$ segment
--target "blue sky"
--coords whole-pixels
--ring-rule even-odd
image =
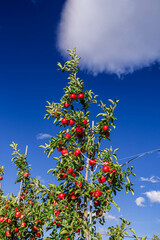
[[[112,26],[112,20],[109,26],[105,24],[105,16],[102,20],[104,24],[98,24],[98,32],[95,24],[94,32],[88,28],[86,30],[83,24],[83,19],[88,27],[88,20],[94,17],[89,15],[90,1],[86,1],[84,14],[78,14],[77,8],[80,12],[83,8],[83,0],[81,7],[77,1],[65,1],[39,0],[35,1],[23,0],[12,1],[6,0],[0,3],[0,77],[1,81],[0,94],[0,127],[1,139],[0,164],[5,166],[5,174],[2,186],[6,193],[11,192],[17,193],[19,188],[12,183],[16,177],[16,171],[11,162],[11,155],[12,151],[9,146],[12,141],[18,142],[20,150],[25,152],[25,146],[29,144],[28,153],[28,160],[32,167],[32,173],[34,177],[38,176],[45,184],[55,181],[52,176],[46,174],[47,170],[55,166],[53,159],[46,157],[39,145],[43,144],[49,139],[37,139],[38,134],[56,135],[57,130],[53,125],[52,121],[44,120],[46,101],[53,101],[58,102],[63,93],[63,88],[67,83],[66,76],[57,71],[57,61],[63,62],[67,59],[63,58],[67,48],[77,47],[77,51],[82,58],[81,69],[79,76],[84,80],[86,89],[92,89],[103,102],[116,97],[120,100],[115,113],[118,120],[116,130],[112,131],[110,144],[115,148],[120,148],[118,155],[119,159],[154,149],[160,148],[159,138],[160,134],[159,124],[160,120],[159,95],[160,83],[159,54],[160,50],[159,39],[159,30],[155,24],[155,10],[159,6],[157,1],[152,5],[150,20],[152,24],[149,29],[144,16],[139,21],[144,27],[140,38],[137,31],[133,31],[125,38],[125,33],[120,36],[117,29],[125,27],[126,21],[122,21],[120,26],[116,24]],[[159,182],[160,156],[157,152],[135,160],[132,164],[137,177],[133,178],[135,195],[122,193],[117,196],[115,200],[121,207],[120,213],[113,207],[106,225],[115,225],[120,215],[132,222],[132,226],[139,236],[159,234],[160,224],[160,191]],[[137,18],[133,18],[137,13],[136,8],[141,9],[143,2],[138,6],[135,1],[134,11],[132,12],[132,23],[128,31],[137,23]],[[130,41],[130,37],[144,40],[139,42],[134,46]],[[103,0],[96,9],[98,17],[104,3]],[[95,13],[96,2],[95,0],[90,12]],[[117,23],[121,7],[116,9]],[[114,7],[108,0],[108,6],[112,12]],[[91,117],[93,120],[97,111],[93,109]],[[77,23],[72,15],[72,11],[77,14]],[[112,32],[116,33],[117,42],[113,40]],[[150,1],[147,0],[148,4],[145,11],[150,7]],[[99,31],[103,29],[114,29],[111,31]],[[104,41],[99,40],[102,36],[102,32]],[[148,39],[151,34],[154,39]],[[144,46],[143,51],[139,50]],[[92,34],[92,38],[88,34]]]

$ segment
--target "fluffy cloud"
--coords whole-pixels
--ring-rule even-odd
[[[142,197],[138,197],[138,199],[137,197],[135,201],[137,206],[141,207],[145,207],[145,205],[143,204],[145,201],[146,200]]]
[[[141,181],[145,181],[153,183],[157,183],[160,182],[160,178],[159,177],[151,176],[150,178],[146,178],[142,177],[140,179]]]
[[[49,134],[43,133],[39,133],[37,136],[37,140],[46,139],[46,138],[50,138],[53,137]]]
[[[36,177],[41,183],[42,184],[46,183],[45,182],[45,180],[40,176],[36,176]]]
[[[145,194],[149,199],[152,203],[155,202],[160,203],[160,191],[148,191],[150,192],[146,192]]]
[[[107,213],[104,214],[105,219],[108,220],[112,220],[117,221],[117,218],[116,217],[112,215],[107,212]]]
[[[128,1],[120,0],[66,0],[66,4],[64,5],[58,30],[58,36],[57,45],[62,54],[66,54],[66,49],[76,47],[78,55],[81,56],[81,68],[94,73],[105,72],[120,74],[131,72],[137,69],[139,69],[160,61],[160,29],[159,25],[160,19],[160,0],[126,0]]]

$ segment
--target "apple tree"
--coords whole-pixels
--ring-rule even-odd
[[[57,179],[61,183],[57,186],[51,184],[50,187],[54,193],[48,200],[48,196],[42,200],[45,202],[51,203],[56,207],[54,221],[48,222],[47,229],[51,230],[55,227],[50,236],[54,239],[74,239],[78,233],[78,239],[96,239],[96,224],[97,220],[102,226],[105,222],[105,213],[110,211],[112,204],[119,208],[114,201],[114,196],[118,194],[125,187],[127,194],[130,190],[133,194],[132,184],[129,179],[129,175],[134,175],[132,171],[133,167],[122,170],[121,165],[119,165],[116,154],[117,149],[114,150],[109,144],[111,132],[115,127],[115,120],[114,111],[119,100],[109,100],[109,107],[101,101],[97,102],[97,96],[90,90],[85,90],[83,81],[78,78],[77,74],[79,70],[79,60],[74,49],[68,51],[71,59],[64,64],[64,66],[58,63],[59,70],[69,73],[68,84],[64,89],[64,94],[61,98],[59,103],[52,102],[48,102],[45,118],[49,119],[54,118],[54,124],[62,129],[57,133],[56,137],[52,137],[50,141],[43,146],[48,157],[52,155],[56,162],[56,168],[49,170]],[[97,115],[98,119],[95,125],[91,124],[90,113],[92,105],[101,109],[101,112]],[[107,148],[101,150],[101,145],[102,140],[106,141]],[[55,157],[53,154],[54,150],[59,151],[59,156]]]

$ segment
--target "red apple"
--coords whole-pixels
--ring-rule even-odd
[[[61,122],[64,126],[65,125],[69,122],[68,121],[66,118],[62,118]]]
[[[56,149],[61,152],[63,149],[62,147],[58,148]]]
[[[65,179],[67,176],[66,172],[63,170],[61,170],[60,173],[63,173],[59,175],[60,178]]]
[[[28,203],[30,203],[32,205],[35,203],[31,200],[29,200]]]
[[[115,170],[113,169],[109,171],[109,173],[111,176],[115,176],[117,174]]]
[[[16,226],[14,229],[14,232],[18,232],[18,228]]]
[[[72,200],[75,200],[76,198],[76,196],[73,191],[72,193],[71,191],[70,195]]]
[[[76,132],[78,133],[82,133],[83,131],[83,127],[79,126],[76,127]]]
[[[22,226],[24,228],[26,225],[25,221],[24,223],[23,221],[21,224],[21,228]]]
[[[75,121],[71,119],[69,121],[69,125],[73,126],[75,123]]]
[[[54,205],[58,204],[57,203],[57,200],[55,200],[51,203]]]
[[[96,164],[96,160],[94,159],[90,159],[89,162],[90,165],[95,166]]]
[[[65,193],[59,193],[58,196],[59,199],[61,200],[65,198]]]
[[[100,210],[99,209],[96,213],[97,218],[98,217],[101,217],[103,214],[104,213]]]
[[[71,94],[70,97],[71,100],[76,100],[77,97],[76,94]]]
[[[94,196],[97,197],[101,196],[101,194],[102,194],[100,190],[96,190],[94,193]]]
[[[83,124],[86,125],[87,124],[87,120],[85,119],[83,119]]]
[[[80,166],[79,171],[82,171],[83,169],[83,167],[81,167]]]
[[[74,152],[75,157],[76,156],[80,156],[81,155],[81,151],[78,149],[77,148]]]
[[[94,192],[92,191],[89,192],[89,193],[92,198],[94,196]]]
[[[79,182],[75,182],[75,185],[79,186],[77,187],[82,187],[82,183],[81,182],[77,183]]]
[[[72,176],[75,177],[76,177],[76,175],[73,171]]]
[[[3,180],[3,176],[0,176],[0,180]]]
[[[65,134],[64,138],[68,139],[68,141],[71,137],[71,135],[69,134]]]
[[[100,206],[101,204],[102,203],[98,200],[97,200],[95,201],[94,202],[94,206]]]
[[[99,183],[104,183],[106,180],[104,176],[100,176],[102,177],[98,178]]]
[[[16,219],[17,218],[21,216],[21,212],[16,212],[15,215]]]
[[[68,151],[65,149],[64,148],[61,152],[62,155],[64,155],[68,154]]]
[[[7,237],[11,237],[11,232],[10,231],[6,231],[6,235]]]
[[[70,167],[70,170],[69,168],[68,173],[72,173],[73,171],[72,167]]]
[[[36,232],[37,230],[37,226],[33,226],[32,229],[33,232]]]
[[[3,222],[4,221],[4,217],[0,217],[0,222]]]
[[[109,138],[110,134],[111,133],[107,131],[106,133],[106,137]]]
[[[108,131],[109,130],[109,126],[108,125],[104,125],[102,128],[104,132]]]
[[[29,175],[28,171],[27,173],[26,171],[23,176],[27,178]]]
[[[109,166],[104,165],[102,169],[103,172],[109,172],[109,168],[110,170]]]
[[[57,226],[61,225],[61,220],[58,218],[57,218],[54,220],[54,224],[58,225]]]
[[[66,108],[70,107],[69,106],[69,103],[66,102],[62,105]]]
[[[78,96],[79,101],[80,100],[83,100],[84,98],[84,94],[82,93],[81,92]]]
[[[35,235],[36,237],[40,237],[40,232],[36,232]]]
[[[57,117],[60,115],[60,110],[56,110],[58,111],[54,112],[54,116]]]
[[[56,215],[54,216],[58,216],[60,213],[58,209],[57,210],[53,210],[53,213]]]

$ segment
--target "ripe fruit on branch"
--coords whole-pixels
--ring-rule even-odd
[[[101,217],[103,214],[104,213],[100,210],[99,209],[96,213],[97,218],[98,217]]]
[[[61,225],[61,220],[58,218],[56,218],[54,222],[54,224],[58,225],[57,226]]]
[[[62,170],[59,172],[63,174],[59,174],[61,175],[59,176],[61,179],[65,179],[67,176],[66,172],[63,170]]]
[[[21,227],[25,227],[26,225],[25,221],[24,223],[23,221],[21,224]]]
[[[26,171],[24,174],[24,178],[25,176],[27,178],[29,175],[28,171],[27,173]]]
[[[106,133],[106,137],[109,138],[110,134],[111,133],[107,131]]]
[[[15,215],[16,219],[17,218],[21,216],[21,212],[16,212]]]
[[[100,176],[102,177],[98,178],[99,183],[104,183],[106,180],[104,176]]]
[[[96,190],[94,193],[94,196],[97,197],[101,196],[102,192],[100,190]]]
[[[96,164],[96,160],[95,159],[91,159],[90,158],[89,163],[91,166],[95,166]]]
[[[83,124],[86,125],[87,124],[87,120],[85,119],[83,119]]]
[[[89,192],[89,193],[92,198],[94,196],[94,192],[92,191]]]
[[[68,151],[65,149],[64,148],[61,152],[62,155],[64,155],[68,154]]]
[[[112,176],[114,176],[118,173],[113,169],[109,171],[109,175]]]
[[[66,108],[70,107],[69,106],[69,103],[66,102],[62,105]]]
[[[73,171],[72,176],[75,177],[76,177],[76,175]]]
[[[98,200],[97,200],[95,201],[94,202],[94,206],[100,206],[101,204],[102,203]]]
[[[57,216],[60,214],[59,210],[57,209],[58,210],[53,210],[54,215]]]
[[[68,141],[71,137],[71,135],[69,134],[65,134],[64,138],[68,139]]]
[[[66,118],[62,118],[61,122],[64,126],[65,125],[69,122],[68,121]]]
[[[61,152],[63,149],[62,147],[58,148],[56,149]]]
[[[68,173],[72,173],[73,171],[72,167],[70,167],[70,170],[69,168]]]
[[[51,203],[54,205],[58,204],[57,203],[57,200],[55,200]]]
[[[3,222],[4,221],[4,217],[0,217],[0,222]]]
[[[6,231],[6,235],[7,237],[11,237],[11,232],[10,231]]]
[[[79,126],[76,127],[76,132],[78,133],[82,133],[83,131],[83,127]]]
[[[14,229],[14,232],[18,232],[18,228],[16,226]]]
[[[27,201],[32,205],[35,203],[31,200]]]
[[[82,183],[81,182],[77,183],[79,182],[75,182],[75,185],[79,186],[77,187],[82,187]]]
[[[58,196],[59,199],[61,200],[65,198],[65,193],[59,193]]]
[[[82,171],[83,169],[83,167],[81,167],[80,166],[79,171]]]
[[[54,112],[54,116],[57,117],[60,115],[60,110],[56,110],[58,111]]]
[[[102,169],[103,172],[109,172],[110,169],[109,166],[104,165]]]
[[[102,128],[104,132],[108,131],[109,130],[109,126],[108,125],[104,125]]]
[[[71,100],[76,100],[77,97],[76,94],[71,94],[70,97]]]
[[[77,148],[74,152],[75,157],[76,156],[80,156],[81,155],[81,151],[78,149]]]
[[[36,232],[35,235],[36,237],[40,237],[40,232]]]
[[[79,101],[80,100],[83,100],[84,98],[84,94],[82,93],[81,92],[78,96]]]
[[[3,180],[3,176],[0,176],[0,180]]]
[[[33,226],[32,229],[33,232],[36,232],[37,230],[37,226]]]
[[[75,123],[75,121],[71,119],[69,121],[69,125],[73,126]]]
[[[76,198],[76,196],[73,191],[72,193],[71,191],[70,196],[72,200],[75,200]]]

